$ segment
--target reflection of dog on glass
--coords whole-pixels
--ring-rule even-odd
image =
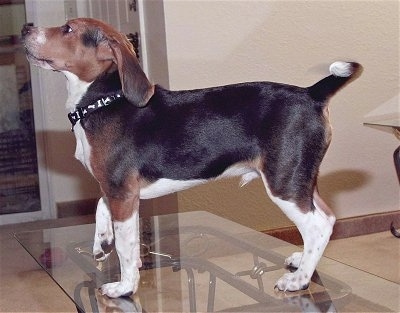
[[[97,179],[104,194],[97,206],[94,253],[99,260],[105,259],[114,240],[121,267],[121,281],[103,285],[101,291],[112,298],[136,292],[139,279],[138,269],[141,265],[138,228],[139,199],[154,198],[223,177],[241,176],[243,185],[257,177],[261,177],[269,196],[297,226],[304,240],[304,253],[295,253],[286,260],[286,264],[299,268],[295,272],[285,274],[277,283],[277,289],[293,291],[306,288],[330,237],[335,218],[332,212],[319,196],[316,186],[319,167],[331,139],[331,130],[328,118],[329,112],[327,102],[331,96],[353,78],[360,68],[357,63],[335,62],[330,67],[331,75],[307,88],[268,82],[245,83],[190,91],[170,91],[149,82],[139,65],[132,46],[125,36],[102,22],[88,18],[71,20],[61,27],[41,28],[25,26],[22,32],[24,45],[30,62],[43,68],[63,72],[67,78],[69,95],[66,103],[77,141],[76,156]]]
[[[139,300],[135,295],[133,299],[129,297],[111,298],[107,297],[96,292],[95,295],[97,300],[98,312],[101,313],[107,313],[111,312],[116,313],[142,313],[142,308]]]

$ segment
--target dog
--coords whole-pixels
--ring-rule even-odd
[[[62,72],[67,78],[68,97],[66,103],[77,144],[75,155],[97,180],[103,193],[96,210],[96,226],[93,251],[96,259],[101,261],[107,257],[114,242],[120,263],[121,280],[101,286],[101,293],[113,298],[129,295],[136,292],[139,280],[140,254],[138,209],[140,199],[154,198],[224,177],[241,176],[243,185],[260,176],[269,196],[298,228],[304,241],[304,252],[296,252],[285,260],[285,265],[297,268],[293,273],[285,273],[275,284],[280,291],[295,291],[308,288],[311,277],[329,240],[335,221],[332,211],[319,195],[317,188],[317,178],[320,165],[331,140],[331,130],[329,119],[328,100],[340,89],[355,78],[362,68],[357,62],[338,61],[331,64],[329,76],[306,88],[271,82],[248,82],[194,90],[172,91],[151,83],[141,69],[132,46],[125,36],[103,22],[88,18],[77,18],[59,27],[42,28],[25,25],[22,30],[22,40],[29,62],[44,69]]]

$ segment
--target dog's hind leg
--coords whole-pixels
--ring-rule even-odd
[[[298,206],[294,201],[286,200],[272,194],[270,190],[264,174],[261,174],[262,178],[268,193],[274,203],[278,205],[285,214],[297,227],[303,239],[304,248],[302,253],[297,252],[285,260],[285,264],[297,268],[296,272],[284,274],[277,282],[276,286],[279,290],[286,291],[295,291],[307,288],[314,271],[327,245],[335,222],[335,218],[327,206],[318,195],[317,191],[314,192],[313,201],[313,206],[306,210]]]
[[[112,224],[111,215],[107,202],[106,198],[102,197],[98,202],[96,213],[96,224],[94,240],[93,251],[94,258],[98,261],[104,261],[108,256],[113,249],[114,237]]]
[[[333,213],[326,203],[325,203],[319,195],[318,190],[314,190],[313,198],[314,212],[318,212],[321,216],[326,216],[330,225],[327,225],[328,229],[330,229],[330,234],[331,234],[333,226],[335,222],[335,218]],[[303,253],[301,252],[295,252],[289,257],[285,260],[285,265],[289,267],[296,268],[300,266],[301,261],[303,257]],[[329,240],[329,236],[327,239]]]

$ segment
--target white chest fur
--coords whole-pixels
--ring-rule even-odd
[[[89,171],[91,174],[92,172],[92,168],[91,170],[90,162],[91,148],[88,142],[85,132],[82,127],[79,121],[74,127],[74,132],[76,139],[76,143],[75,158],[79,160]]]
[[[68,98],[66,103],[66,107],[68,111],[72,111],[76,109],[76,104],[78,104],[82,97],[86,92],[91,83],[85,82],[80,80],[77,76],[69,72],[65,71],[63,72],[66,77],[68,82],[67,86],[68,94]],[[76,147],[75,156],[92,174],[92,170],[90,164],[91,147],[90,146],[85,133],[79,121],[74,127],[74,132],[76,139]]]
[[[82,97],[86,92],[88,88],[91,84],[91,82],[86,82],[82,81],[74,74],[67,71],[63,71],[63,72],[67,79],[67,84],[68,98],[66,103],[66,107],[68,111],[72,111],[76,109],[76,105],[78,104]]]

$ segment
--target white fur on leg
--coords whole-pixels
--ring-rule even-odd
[[[279,290],[286,291],[295,291],[304,289],[308,287],[312,276],[329,240],[335,221],[335,217],[326,215],[314,200],[315,210],[303,213],[295,203],[281,199],[272,195],[270,191],[264,175],[262,175],[263,182],[269,195],[273,202],[277,204],[290,220],[293,221],[299,230],[303,239],[304,245],[303,253],[296,252],[291,256],[285,260],[285,264],[298,268],[295,272],[285,274],[277,281],[276,286]]]
[[[303,253],[299,252],[294,252],[290,257],[286,258],[284,263],[287,267],[288,266],[295,268],[298,268],[300,264],[302,259]]]
[[[332,216],[328,216],[317,207],[315,211],[311,211],[307,213],[303,213],[294,203],[278,199],[273,199],[278,204],[282,210],[295,224],[299,230],[302,236],[304,244],[304,249],[302,254],[298,252],[286,259],[285,263],[298,268],[295,272],[285,274],[277,283],[277,289],[285,291],[292,291],[304,289],[308,286],[312,275],[323,253],[331,235],[335,218]]]
[[[136,292],[137,290],[140,277],[139,274],[139,269],[142,264],[140,258],[139,218],[138,210],[135,210],[130,218],[122,222],[118,221],[114,221],[115,245],[120,262],[121,276],[121,281],[113,283],[106,284],[101,287],[101,293],[112,298],[129,295]]]
[[[112,250],[112,246],[114,239],[111,217],[110,211],[107,204],[105,197],[99,199],[96,211],[96,224],[94,240],[93,251],[94,258],[98,261],[104,261],[108,256]]]

